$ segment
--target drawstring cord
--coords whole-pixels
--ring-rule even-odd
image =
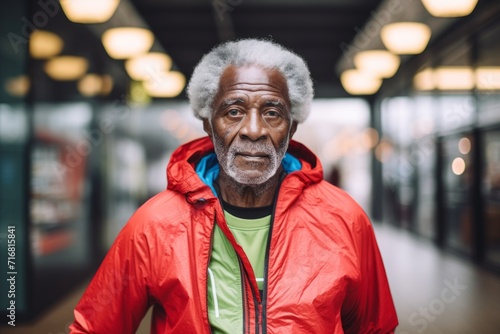
[[[216,291],[215,280],[214,276],[210,268],[208,268],[208,275],[209,273],[212,288],[213,300],[214,298],[215,316],[217,318],[219,318],[219,311],[217,295]]]

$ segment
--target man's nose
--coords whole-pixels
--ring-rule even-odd
[[[268,131],[266,126],[265,121],[262,117],[259,112],[249,112],[242,121],[243,123],[240,129],[240,137],[245,138],[255,141],[262,139],[267,137]]]

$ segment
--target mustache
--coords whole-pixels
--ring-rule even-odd
[[[272,144],[266,143],[234,143],[230,146],[229,151],[230,153],[249,152],[254,152],[263,153],[269,155],[275,154],[276,153],[276,149],[275,148]]]

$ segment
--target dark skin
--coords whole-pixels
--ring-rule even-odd
[[[253,143],[260,147],[266,144],[273,147],[275,151],[283,150],[297,129],[297,122],[291,120],[290,111],[290,104],[286,80],[279,71],[267,69],[254,65],[241,67],[229,66],[223,73],[219,82],[219,90],[214,100],[212,117],[203,120],[204,129],[213,141],[218,139],[227,150],[231,145],[238,147],[251,147]],[[272,174],[263,184],[243,184],[228,174],[221,168],[219,182],[222,198],[230,204],[241,207],[259,207],[271,205],[279,183],[281,165],[273,174],[272,163],[274,154],[258,150],[238,149],[231,164],[231,169],[251,180],[266,174]]]

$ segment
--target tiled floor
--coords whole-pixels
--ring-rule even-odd
[[[427,241],[418,239],[404,231],[396,230],[390,227],[377,225],[376,230],[380,248],[384,259],[399,317],[400,324],[397,334],[500,334],[500,277],[461,260],[455,256],[437,251],[435,247]],[[83,291],[82,287],[48,312],[35,323],[29,326],[16,326],[16,328],[0,327],[0,333],[5,334],[67,334],[67,326],[72,320],[72,311]],[[149,313],[137,333],[144,334],[149,333]]]

